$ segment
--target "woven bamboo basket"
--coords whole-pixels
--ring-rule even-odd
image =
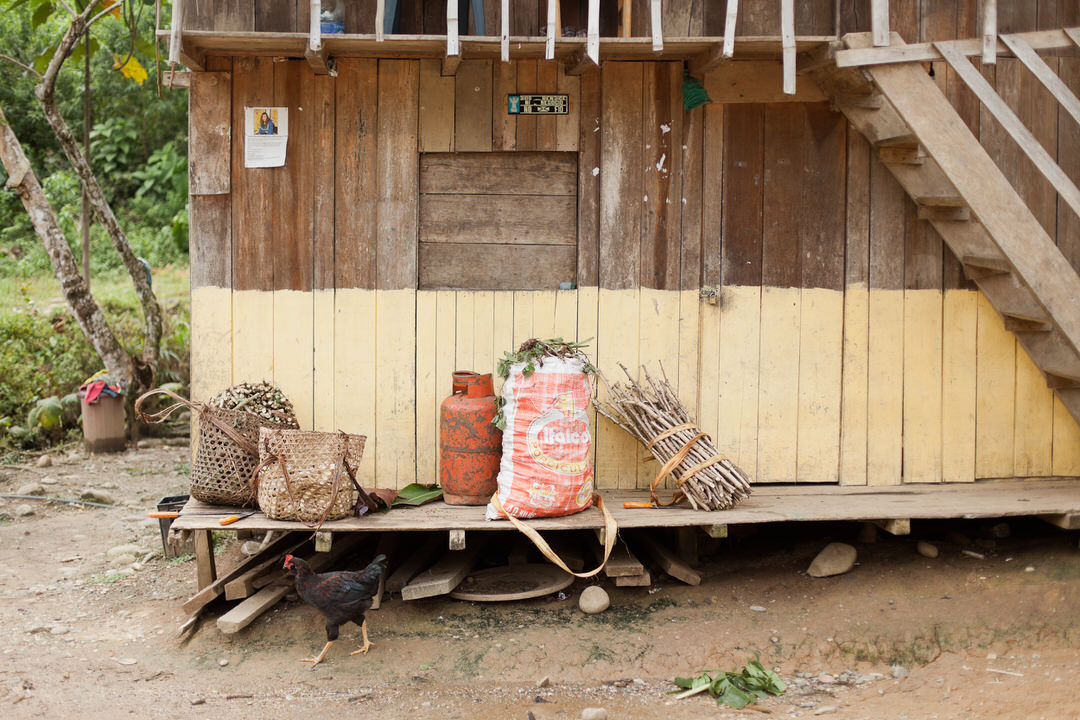
[[[363,493],[356,479],[356,470],[362,458],[366,437],[342,432],[323,432],[265,428],[260,431],[259,444],[260,464],[252,480],[260,509],[271,519],[299,521],[316,527],[328,520],[340,519],[357,513],[357,503]]]
[[[287,417],[276,423],[249,412],[212,407],[200,402],[187,400],[168,390],[158,389],[145,393],[136,400],[135,410],[142,422],[161,423],[177,408],[186,407],[199,418],[197,445],[190,471],[190,495],[196,499],[209,504],[243,507],[254,507],[256,498],[251,485],[252,476],[259,462],[258,446],[260,429],[297,428],[296,418]],[[141,409],[144,400],[156,394],[165,394],[176,400],[174,404],[156,413],[144,414]]]

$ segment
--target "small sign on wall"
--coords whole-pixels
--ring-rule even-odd
[[[548,114],[565,115],[569,113],[569,94],[516,94],[507,96],[508,114]]]
[[[286,153],[289,130],[288,125],[288,107],[244,107],[245,123],[244,144],[245,167],[250,168],[280,167],[285,164]]]

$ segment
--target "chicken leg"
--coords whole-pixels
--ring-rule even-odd
[[[320,663],[322,662],[328,650],[335,640],[328,640],[324,647],[317,657],[311,658],[305,658],[300,661],[305,662],[312,662],[312,670]]]
[[[370,648],[374,644],[369,640],[366,629],[366,618],[361,625],[362,634],[364,643],[362,647],[350,653],[350,656],[358,654],[366,654]]]

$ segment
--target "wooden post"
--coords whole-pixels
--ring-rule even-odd
[[[329,552],[332,547],[333,533],[330,531],[317,531],[315,534],[315,552]]]
[[[889,5],[888,0],[871,0],[871,19],[873,43],[874,47],[882,47],[890,45],[891,38],[889,24]]]
[[[384,39],[385,35],[384,24],[385,26],[385,4],[386,0],[377,0],[376,6],[375,27],[376,40],[381,43]]]
[[[464,530],[459,529],[449,530],[449,550],[462,550],[466,548],[466,535]]]
[[[447,45],[446,54],[448,57],[460,55],[459,27],[458,16],[458,4],[457,0],[447,0],[446,12],[447,24]]]
[[[794,0],[782,0],[781,9],[781,28],[783,63],[783,92],[790,95],[794,95],[796,91],[796,53],[794,23]]]
[[[502,62],[509,62],[509,39],[510,17],[510,5],[509,0],[501,0],[501,19],[500,40],[501,58]]]
[[[619,37],[627,38],[632,36],[632,19],[631,15],[632,9],[632,0],[619,0],[619,8],[621,17]]]
[[[555,56],[555,40],[558,23],[556,10],[558,6],[558,0],[547,0],[547,21],[545,49],[545,60],[553,60]]]
[[[738,7],[738,0],[728,0],[724,31],[723,50],[722,55],[725,57],[733,57]]]
[[[599,65],[599,0],[589,0],[588,11],[587,41],[586,46],[586,55],[591,59],[594,64]]]
[[[997,36],[997,19],[996,0],[984,0],[982,5],[984,14],[983,21],[982,44],[982,64],[996,64]]]
[[[651,18],[652,48],[654,52],[661,52],[663,48],[662,15],[661,4],[661,0],[651,0]]]
[[[309,27],[309,36],[308,49],[310,53],[318,53],[321,49],[321,0],[310,0],[309,7],[310,16]]]
[[[169,65],[175,65],[180,64],[180,53],[182,32],[183,0],[174,0],[172,10],[168,59]]]
[[[197,573],[197,588],[201,590],[212,584],[216,578],[216,571],[213,547],[212,530],[195,530],[195,549]]]

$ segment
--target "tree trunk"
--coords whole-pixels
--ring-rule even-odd
[[[87,19],[98,6],[92,3],[78,16],[74,17],[57,48],[46,72],[35,89],[35,94],[50,126],[60,143],[70,164],[77,174],[98,218],[111,240],[131,278],[144,315],[144,348],[141,358],[133,364],[132,385],[135,390],[151,387],[155,383],[162,333],[162,318],[160,306],[149,283],[146,270],[134,253],[124,233],[104,196],[100,186],[73,134],[57,108],[55,100],[55,83],[61,67],[89,27]]]
[[[68,305],[86,336],[90,341],[110,373],[121,377],[131,383],[135,377],[133,359],[120,345],[80,273],[78,264],[59,225],[54,212],[33,172],[18,140],[0,108],[0,160],[8,174],[7,187],[14,189],[22,201],[38,235],[47,251],[55,274],[59,281]]]

